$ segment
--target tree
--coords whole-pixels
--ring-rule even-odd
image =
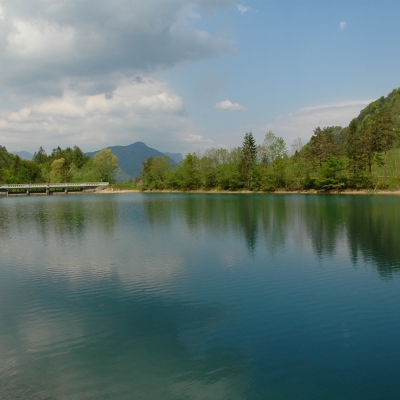
[[[318,126],[314,131],[313,135],[309,143],[308,149],[311,156],[316,162],[320,169],[322,164],[327,161],[330,156],[337,156],[338,152],[338,145],[334,137],[333,128],[326,128],[322,129]]]
[[[167,156],[154,158],[154,159],[150,156],[147,161],[143,162],[142,177],[143,187],[146,189],[163,189],[167,187],[165,182],[167,173],[170,169],[170,158]]]
[[[183,181],[184,189],[192,190],[193,189],[197,189],[200,187],[199,164],[199,159],[196,153],[188,153],[182,163],[182,167]]]
[[[143,177],[151,172],[152,165],[154,158],[151,156],[149,156],[146,161],[145,160],[142,164],[143,166],[141,170],[141,173]]]
[[[348,134],[346,144],[346,148],[347,154],[349,161],[349,167],[353,175],[356,176],[362,174],[366,166],[365,162],[363,141],[363,137],[360,130],[358,128],[358,124],[356,119],[353,119],[350,123],[348,129]]]
[[[250,190],[252,189],[252,183],[253,177],[254,167],[256,163],[256,159],[257,149],[255,141],[251,132],[245,134],[244,140],[242,146],[241,158],[240,162],[241,168],[242,178],[246,188]]]
[[[345,164],[342,159],[330,156],[326,162],[322,166],[319,172],[319,176],[315,182],[315,186],[320,189],[328,190],[337,189],[343,189],[346,184],[345,168]]]
[[[64,158],[60,158],[55,160],[51,163],[51,168],[49,176],[50,182],[55,183],[60,183],[68,181],[65,178],[65,160]]]
[[[119,170],[118,162],[118,158],[112,153],[111,149],[105,148],[96,153],[93,159],[93,163],[98,176],[98,179],[104,182],[114,182],[113,174]]]
[[[384,166],[384,175],[386,180],[387,174],[387,153],[391,148],[395,140],[397,135],[396,131],[395,131],[390,109],[387,107],[383,107],[377,112],[374,120],[372,124],[372,133],[374,140],[374,144],[376,155],[376,159],[379,164]],[[383,153],[383,161],[380,154]]]
[[[83,165],[89,161],[90,157],[85,155],[83,152],[79,147],[75,145],[72,150],[71,153],[70,157],[71,159],[71,165],[73,162],[78,169],[82,167]]]
[[[302,139],[299,137],[295,139],[291,145],[291,151],[290,155],[293,156],[298,156],[303,147]]]
[[[282,158],[287,155],[287,150],[285,140],[281,137],[277,137],[271,130],[265,136],[264,140],[263,145],[258,146],[258,151],[260,160],[263,165],[267,166],[272,163],[278,158]]]
[[[38,164],[43,164],[48,161],[48,157],[46,152],[41,145],[37,153],[36,151],[33,156],[33,161],[34,161]]]
[[[370,115],[367,115],[363,120],[359,126],[360,134],[361,141],[360,142],[361,150],[360,151],[367,166],[368,171],[371,175],[372,171],[372,165],[376,152],[376,148],[374,136],[372,128],[372,119]]]

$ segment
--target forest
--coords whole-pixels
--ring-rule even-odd
[[[251,132],[246,133],[242,145],[230,150],[222,148],[210,148],[203,152],[195,152],[187,154],[184,160],[178,165],[171,163],[168,157],[150,157],[143,164],[141,179],[137,179],[137,185],[143,190],[226,190],[273,191],[282,189],[290,191],[303,190],[338,191],[346,189],[400,189],[399,161],[400,155],[400,89],[396,89],[387,96],[370,103],[347,127],[334,126],[315,129],[308,143],[304,144],[299,137],[288,147],[283,138],[277,136],[271,131],[266,133],[262,143],[257,144]]]
[[[114,182],[114,173],[118,171],[118,158],[108,149],[103,149],[97,153],[91,158],[83,153],[83,152],[78,146],[70,147],[63,149],[59,147],[53,149],[49,156],[41,146],[34,154],[32,161],[25,160],[16,155],[10,154],[4,146],[0,146],[0,183],[12,184],[25,183],[39,183],[46,182],[50,183],[81,182]]]

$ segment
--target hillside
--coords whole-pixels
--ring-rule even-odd
[[[118,158],[119,166],[121,170],[117,175],[117,181],[120,182],[135,178],[141,176],[140,172],[143,166],[143,162],[147,160],[148,157],[163,157],[167,154],[174,163],[179,159],[179,155],[182,160],[182,155],[179,153],[163,153],[155,149],[148,147],[144,142],[137,142],[127,146],[116,146],[108,147]],[[92,157],[98,152],[96,151],[87,153],[86,154]]]
[[[375,117],[378,112],[383,108],[389,109],[395,128],[400,131],[400,88],[395,89],[385,97],[383,96],[367,105],[359,114],[356,118],[358,125],[364,125],[362,124],[370,125],[372,121]],[[334,132],[339,144],[344,145],[347,139],[349,126],[338,130]]]

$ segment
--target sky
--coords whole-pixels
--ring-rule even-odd
[[[48,151],[57,146],[63,147],[77,145],[85,151],[95,151],[107,146],[126,145],[140,141],[160,151],[187,153],[213,147],[233,148],[241,145],[246,132],[251,132],[260,144],[269,130],[284,138],[288,146],[299,136],[305,144],[317,126],[346,125],[370,102],[400,87],[400,24],[400,1],[377,0],[191,0],[0,0],[0,143],[10,151],[36,151],[41,145]]]

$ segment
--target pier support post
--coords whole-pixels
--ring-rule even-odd
[[[6,195],[8,199],[9,196],[9,192],[7,190]]]
[[[64,191],[67,196],[68,193],[68,188],[65,188]]]
[[[30,192],[28,188],[26,191],[26,195],[29,196],[30,196]]]
[[[49,195],[50,193],[49,188],[46,188],[46,195]]]

